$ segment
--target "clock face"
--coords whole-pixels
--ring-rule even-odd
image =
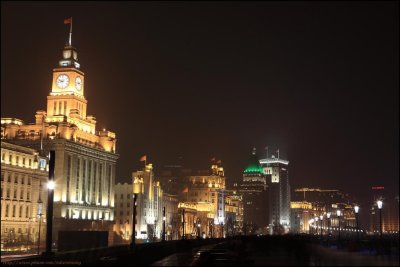
[[[69,77],[67,75],[63,74],[62,74],[58,76],[56,81],[57,87],[61,88],[62,89],[66,88],[68,86],[69,82]]]
[[[76,77],[75,81],[75,85],[76,89],[80,91],[82,88],[82,81],[81,77],[77,76],[79,77]]]

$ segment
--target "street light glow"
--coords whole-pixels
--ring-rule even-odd
[[[381,209],[383,204],[384,203],[380,200],[378,200],[377,203],[379,209]]]
[[[47,188],[51,190],[54,190],[55,186],[55,182],[51,180],[51,182],[50,180],[47,184]]]
[[[329,219],[331,215],[331,213],[329,211],[327,214],[327,218]]]
[[[341,211],[339,210],[337,210],[337,216],[340,217],[341,215]]]
[[[359,206],[357,205],[355,206],[354,207],[355,213],[358,213],[359,209]]]

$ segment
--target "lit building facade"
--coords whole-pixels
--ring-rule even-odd
[[[386,192],[384,186],[373,186],[372,188],[373,198],[369,213],[369,229],[370,233],[378,234],[380,230],[380,223],[379,214],[380,212],[376,202],[380,199],[383,203],[381,212],[382,214],[382,233],[394,233],[399,232],[399,196],[394,196]]]
[[[244,216],[243,220],[246,225],[247,230],[250,234],[259,233],[265,233],[268,226],[268,188],[266,177],[264,174],[263,169],[256,154],[256,150],[254,147],[248,164],[243,173],[243,177],[242,181],[239,185],[238,191],[243,196]]]
[[[40,156],[36,150],[16,145],[1,141],[1,250],[16,249],[21,246],[28,248],[36,247],[40,243],[41,248],[44,245],[46,236],[46,224],[44,219],[46,218],[47,189],[44,189],[48,179],[48,170],[46,158]],[[39,226],[40,228],[40,241],[39,238]]]
[[[145,239],[153,241],[161,238],[162,228],[162,222],[163,194],[159,181],[156,182],[152,164],[146,164],[143,170],[134,172],[132,173],[133,193],[137,193],[137,211],[136,216],[137,220],[135,228],[137,239]]]
[[[87,114],[87,101],[84,94],[85,90],[85,76],[80,68],[77,51],[72,45],[66,45],[63,50],[62,57],[57,68],[53,69],[53,78],[51,91],[47,98],[47,111],[40,110],[36,112],[35,123],[26,124],[21,120],[13,118],[1,118],[1,139],[16,144],[31,147],[46,155],[51,150],[55,150],[55,175],[53,240],[57,243],[59,231],[81,231],[100,230],[109,232],[109,242],[112,242],[112,231],[114,208],[114,190],[116,162],[118,158],[116,151],[116,134],[105,129],[96,130],[96,117]]]
[[[133,188],[132,184],[124,183],[117,183],[114,187],[115,196],[114,197],[115,204],[114,211],[114,227],[113,229],[116,236],[114,238],[114,244],[122,243],[126,243],[130,242],[131,238],[132,229],[133,207]]]
[[[260,163],[262,166],[264,174],[267,178],[268,189],[269,225],[269,234],[280,234],[290,232],[290,204],[291,198],[288,167],[289,161],[278,158],[274,158],[273,154],[271,158],[261,159]]]

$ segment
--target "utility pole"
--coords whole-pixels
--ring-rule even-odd
[[[182,233],[182,240],[186,239],[185,238],[185,209],[182,209],[182,230],[183,228]]]
[[[165,230],[166,232],[165,226],[166,222],[165,207],[163,207],[163,224],[162,237],[162,241],[165,241],[166,239],[166,234]]]
[[[46,235],[46,250],[45,255],[49,256],[53,256],[52,249],[52,234],[53,212],[54,190],[55,183],[54,185],[54,181],[55,159],[55,151],[51,150],[49,154],[49,177],[47,186],[48,188],[48,192],[47,211],[46,215],[47,219],[46,220],[47,224]]]

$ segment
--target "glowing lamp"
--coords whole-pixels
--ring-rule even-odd
[[[51,180],[51,182],[50,180],[47,184],[47,188],[51,190],[54,190],[55,186],[55,182]]]
[[[337,216],[340,217],[341,215],[341,211],[339,210],[337,210]]]
[[[354,207],[355,213],[358,213],[359,209],[359,206],[357,205],[355,206]]]
[[[382,209],[383,203],[381,200],[378,200],[377,203],[379,209]]]
[[[331,213],[329,211],[327,214],[327,218],[329,219],[331,215]]]

